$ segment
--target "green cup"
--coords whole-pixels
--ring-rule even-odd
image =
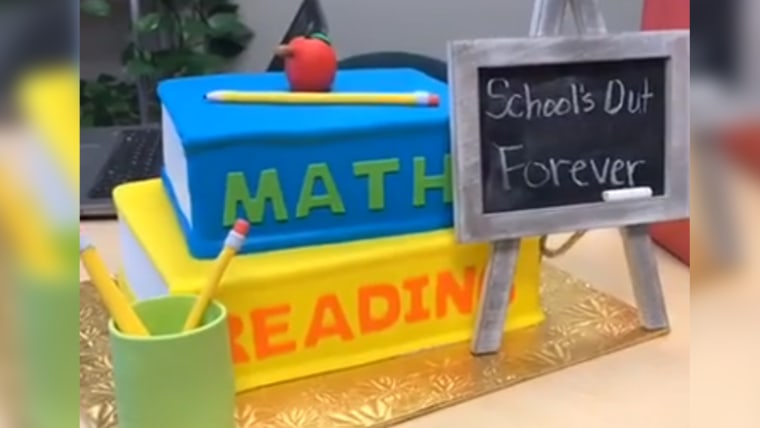
[[[30,273],[20,275],[16,280],[17,316],[14,323],[21,350],[21,368],[23,375],[23,417],[28,427],[36,428],[56,428],[64,426],[75,426],[79,416],[79,315],[80,305],[78,280],[65,275],[57,281],[36,277]]]
[[[116,407],[120,428],[234,428],[235,387],[226,308],[217,302],[212,302],[205,314],[200,327],[189,332],[182,332],[182,327],[196,299],[194,296],[169,296],[135,303],[134,308],[152,335],[148,337],[140,337],[124,334],[117,329],[112,320],[109,324],[116,392]]]

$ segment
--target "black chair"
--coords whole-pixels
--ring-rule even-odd
[[[443,82],[447,82],[447,68],[446,63],[440,60],[422,55],[403,52],[376,52],[349,57],[339,61],[339,69],[393,68],[411,68],[424,73],[433,78]]]

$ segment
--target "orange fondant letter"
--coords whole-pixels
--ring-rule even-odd
[[[322,340],[328,337],[336,335],[340,337],[343,341],[348,341],[353,339],[353,334],[351,330],[345,314],[336,295],[331,294],[320,297],[316,303],[313,315],[305,341],[305,347],[314,347]],[[328,322],[327,318],[327,314],[331,314],[332,322]]]
[[[442,318],[448,314],[449,304],[450,300],[461,314],[469,314],[473,312],[477,279],[478,276],[475,267],[467,267],[464,271],[464,283],[460,284],[451,271],[440,272],[437,277],[436,304],[436,318]]]
[[[289,315],[291,311],[290,305],[284,304],[283,305],[258,309],[253,310],[250,314],[252,324],[255,350],[257,359],[261,360],[278,355],[296,351],[296,342],[291,340],[273,343],[272,336],[279,335],[288,332],[290,326],[287,321],[277,322],[270,322],[270,318]]]
[[[239,316],[230,314],[228,322],[233,360],[235,364],[250,362],[250,358],[244,347],[239,342],[244,330],[244,325],[242,320]]]
[[[363,334],[384,330],[395,324],[399,319],[401,308],[401,303],[399,293],[394,286],[386,284],[364,286],[358,289],[358,314],[360,331]],[[372,313],[372,303],[377,300],[384,300],[386,305],[384,313],[379,315]]]
[[[405,320],[410,323],[412,323],[426,320],[430,318],[430,311],[425,307],[424,296],[424,290],[429,284],[429,276],[420,276],[407,279],[404,281],[403,286],[409,292],[410,298],[410,305],[409,309],[405,315]]]

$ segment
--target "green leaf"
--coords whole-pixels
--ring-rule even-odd
[[[232,39],[223,37],[221,38],[212,38],[207,41],[207,49],[209,53],[222,57],[226,59],[231,59],[236,57],[245,50],[246,42],[242,43]]]
[[[213,33],[218,35],[227,34],[234,34],[240,30],[240,29],[245,27],[238,19],[237,15],[232,13],[218,13],[211,16],[208,20],[209,27],[213,30]]]
[[[80,118],[80,127],[85,128],[95,127],[95,123],[94,118],[92,114],[82,114]]]
[[[121,64],[125,65],[126,64],[135,56],[135,46],[134,42],[129,42],[122,51],[120,55]]]
[[[97,78],[96,77],[96,82],[104,84],[114,83],[117,81],[116,77],[111,75],[105,74],[99,74]]]
[[[88,98],[94,99],[99,97],[106,93],[107,89],[104,84],[96,82],[87,82],[83,89],[83,95]]]
[[[153,64],[142,60],[138,58],[133,58],[127,62],[126,67],[127,71],[131,76],[140,77],[145,77],[153,75],[155,73],[156,69]]]
[[[208,74],[219,71],[225,63],[224,59],[216,55],[196,52],[187,54],[182,60],[182,66],[174,76],[187,75],[201,75]]]
[[[187,18],[182,22],[183,36],[184,41],[190,44],[195,44],[204,41],[206,36],[211,31],[208,25],[199,19],[193,18]]]
[[[174,76],[181,73],[187,62],[187,58],[196,54],[193,51],[185,49],[186,50],[178,50],[168,49],[160,51],[154,53],[154,62],[157,74],[163,77],[167,77]]]
[[[80,3],[80,9],[85,13],[91,15],[102,17],[108,16],[111,11],[111,6],[108,0],[82,0]]]
[[[122,100],[118,100],[110,105],[108,109],[110,113],[114,115],[117,114],[124,114],[128,115],[131,111],[131,107],[128,102]]]
[[[147,33],[155,31],[159,28],[162,18],[162,14],[153,12],[145,15],[139,18],[136,24],[137,30],[142,33]]]

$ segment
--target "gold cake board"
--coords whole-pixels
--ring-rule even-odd
[[[386,427],[558,370],[661,336],[668,331],[649,332],[640,328],[636,308],[594,289],[588,284],[551,265],[544,264],[542,274],[542,299],[547,312],[547,321],[540,326],[507,334],[503,351],[493,356],[475,358],[470,355],[468,342],[443,347],[356,368],[266,387],[240,394],[237,401],[236,418],[239,428],[275,428]],[[107,316],[92,286],[82,284],[80,311],[80,388],[84,413],[93,419],[94,428],[117,428],[107,333]]]

